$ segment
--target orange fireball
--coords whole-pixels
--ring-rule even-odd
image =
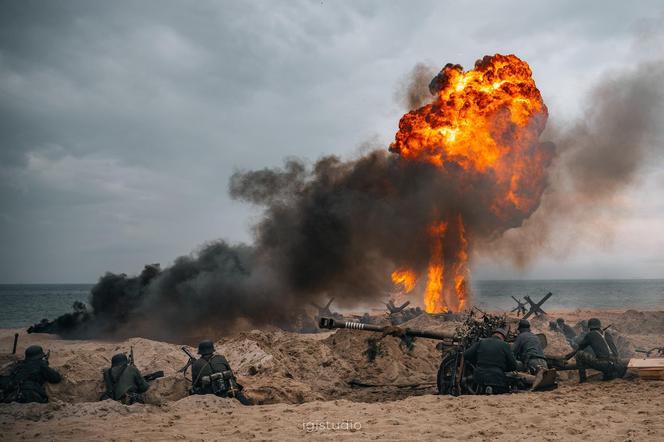
[[[472,186],[474,182],[489,183],[495,191],[488,207],[491,214],[500,219],[508,219],[516,214],[526,216],[532,212],[538,203],[545,181],[546,166],[551,158],[551,153],[540,148],[539,137],[545,126],[547,118],[547,109],[533,79],[531,70],[527,63],[512,55],[494,55],[478,60],[473,70],[464,73],[462,66],[449,64],[431,81],[430,89],[435,98],[431,103],[404,115],[399,122],[399,129],[389,149],[408,161],[426,162],[439,167],[442,173],[454,173],[455,181],[460,186]],[[449,213],[442,219],[436,219],[430,227],[431,247],[424,301],[426,312],[458,311],[464,308],[468,294],[468,240],[461,213]]]

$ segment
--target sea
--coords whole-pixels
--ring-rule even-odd
[[[626,279],[622,280],[475,280],[471,286],[474,304],[481,308],[509,311],[517,305],[511,296],[522,300],[527,294],[534,301],[538,301],[550,291],[553,295],[542,306],[544,310],[569,309],[581,308],[586,309],[598,308],[611,309],[664,309],[664,279]],[[14,328],[30,326],[44,318],[51,319],[70,311],[73,303],[77,301],[87,302],[92,284],[0,284],[0,328]]]

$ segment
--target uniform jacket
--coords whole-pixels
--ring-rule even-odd
[[[517,363],[513,353],[509,345],[495,335],[481,340],[474,344],[464,352],[464,358],[476,366],[474,373],[475,380],[481,385],[503,387],[507,386],[507,380],[505,374],[506,371],[513,371],[517,369]]]

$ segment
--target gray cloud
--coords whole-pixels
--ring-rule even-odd
[[[80,2],[2,1],[0,37],[0,281],[91,281],[105,270],[132,271],[147,262],[167,262],[212,238],[250,241],[250,226],[257,216],[250,207],[230,200],[226,193],[228,180],[236,168],[252,169],[279,165],[284,157],[304,157],[313,161],[325,154],[351,155],[367,138],[385,144],[392,138],[403,107],[395,101],[393,91],[416,63],[423,62],[438,68],[451,61],[467,66],[486,53],[515,52],[529,62],[554,119],[562,120],[576,112],[581,92],[605,69],[633,61],[634,29],[655,48],[659,37],[651,18],[662,16],[659,3],[575,2],[535,5],[528,2],[489,2],[468,7],[431,1],[396,4],[380,2]]]

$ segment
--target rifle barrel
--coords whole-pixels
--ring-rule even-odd
[[[14,338],[13,345],[12,354],[16,354],[17,346],[18,339],[19,335],[18,333],[15,333]]]

